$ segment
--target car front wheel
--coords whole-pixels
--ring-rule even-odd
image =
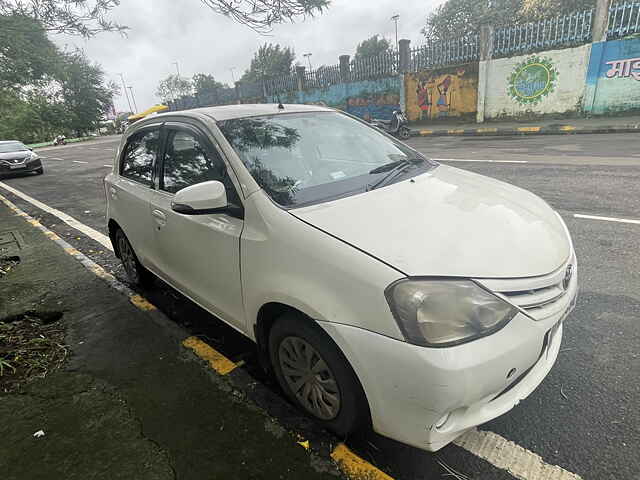
[[[278,319],[272,328],[269,337],[269,345],[271,364],[281,388],[294,403],[324,427],[340,435],[347,435],[356,431],[365,425],[369,420],[369,409],[364,392],[356,376],[346,358],[323,329],[300,314],[288,313]]]

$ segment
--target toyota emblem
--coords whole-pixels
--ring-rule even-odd
[[[572,278],[573,270],[573,266],[570,264],[567,268],[563,279],[562,284],[564,290],[567,290],[570,284],[570,282]]]

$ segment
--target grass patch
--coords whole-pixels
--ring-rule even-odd
[[[62,324],[59,320],[63,315],[59,312],[48,312],[44,313],[29,312],[0,321],[0,393],[9,393],[17,391],[25,384],[37,378],[43,378],[47,375],[61,366],[68,355],[68,350],[64,343],[64,329]]]

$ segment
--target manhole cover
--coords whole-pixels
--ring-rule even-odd
[[[0,255],[2,255],[22,249],[24,245],[24,241],[22,237],[18,232],[12,231],[7,231],[3,232],[0,232]]]

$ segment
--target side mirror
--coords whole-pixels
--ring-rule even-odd
[[[180,190],[176,193],[172,202],[172,210],[178,213],[188,215],[222,213],[227,210],[228,205],[225,186],[219,181],[206,181]]]

